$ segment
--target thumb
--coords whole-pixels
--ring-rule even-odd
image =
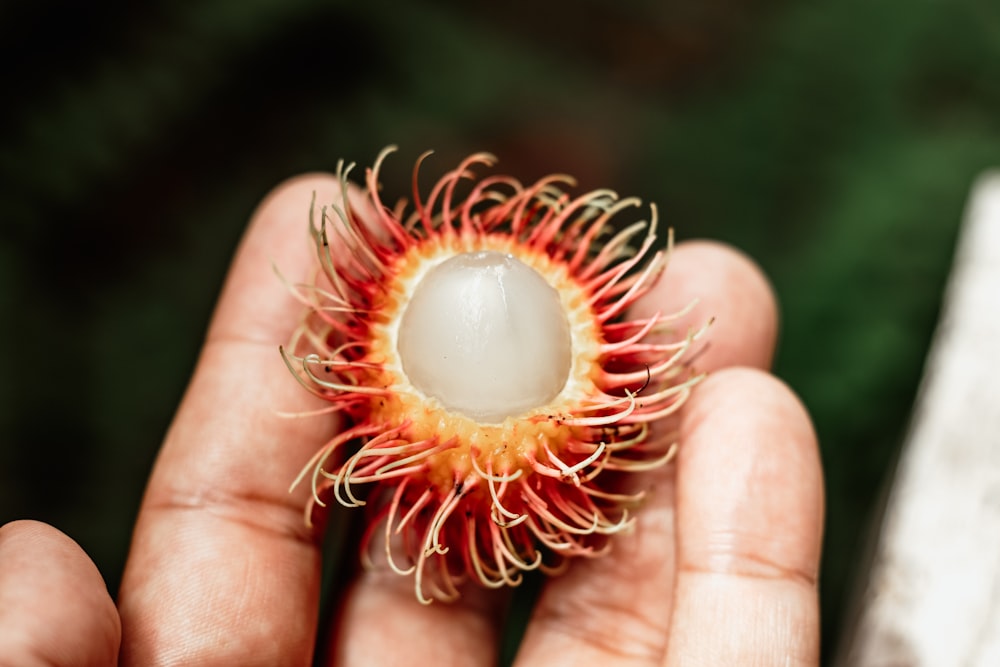
[[[114,603],[96,566],[73,540],[49,525],[33,521],[15,521],[0,527],[0,656],[11,665],[90,666],[116,665],[121,633],[119,618]]]

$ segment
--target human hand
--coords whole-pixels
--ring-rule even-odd
[[[301,665],[311,663],[319,635],[335,665],[488,665],[494,663],[505,598],[470,586],[456,604],[418,605],[409,580],[378,570],[362,572],[347,590],[333,628],[317,628],[320,587],[320,534],[306,529],[301,515],[308,491],[286,491],[304,461],[339,427],[336,416],[283,419],[276,410],[303,411],[325,406],[291,381],[276,352],[298,322],[300,308],[270,271],[272,261],[292,280],[305,280],[313,261],[302,223],[314,190],[319,201],[334,201],[338,185],[330,176],[308,176],[284,184],[260,206],[234,262],[190,386],[162,448],[144,498],[120,592],[121,664]],[[700,300],[689,321],[718,318],[697,367],[711,372],[678,415],[682,445],[675,463],[650,474],[645,483],[652,490],[631,533],[616,537],[612,552],[602,559],[574,561],[567,573],[546,583],[518,656],[517,665],[818,665],[818,610],[816,584],[822,528],[822,478],[814,435],[804,410],[786,388],[767,374],[776,335],[776,309],[766,281],[745,258],[712,243],[678,245],[663,281],[636,308],[649,312]],[[114,664],[118,623],[95,567],[66,538],[40,525],[21,523],[0,531],[0,654],[46,656],[40,664]]]

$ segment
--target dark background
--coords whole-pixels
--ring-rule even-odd
[[[654,201],[681,238],[707,236],[725,240],[755,256],[772,277],[783,306],[783,331],[776,371],[800,393],[816,419],[827,473],[829,508],[823,582],[825,651],[834,649],[879,494],[905,430],[938,309],[965,198],[978,171],[1000,163],[1000,4],[985,0],[847,0],[529,1],[320,2],[316,0],[205,0],[201,2],[89,3],[38,0],[0,4],[0,522],[26,516],[53,522],[91,552],[114,591],[146,473],[190,372],[228,260],[254,204],[278,181],[305,170],[332,170],[340,156],[367,165],[386,143],[402,146],[388,167],[387,192],[405,194],[410,162],[426,148],[438,150],[426,173],[438,173],[466,153],[487,149],[500,157],[500,168],[526,181],[553,171],[575,173],[584,188],[607,186]]]

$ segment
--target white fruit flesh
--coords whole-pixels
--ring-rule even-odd
[[[565,386],[572,363],[570,327],[558,294],[539,273],[510,254],[492,251],[462,253],[435,266],[420,280],[401,318],[397,344],[402,367],[411,384],[426,395],[435,397],[447,408],[483,423],[496,423],[550,403]]]

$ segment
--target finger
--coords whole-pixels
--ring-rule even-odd
[[[730,366],[747,366],[765,369],[770,367],[773,357],[778,328],[778,308],[770,283],[756,264],[745,255],[726,245],[710,241],[692,241],[679,244],[673,252],[664,276],[646,296],[631,311],[634,316],[649,316],[658,311],[673,312],[691,303],[696,305],[673,325],[673,329],[680,334],[698,329],[711,320],[711,325],[702,340],[696,365],[699,370],[708,372]]]
[[[816,441],[808,416],[790,391],[774,378],[750,369],[734,369],[714,375],[694,394],[682,420],[683,449],[679,453],[677,495],[678,571],[667,665],[719,664],[746,665],[818,665],[819,656],[819,615],[816,583],[821,547],[823,512],[823,482]]]
[[[312,656],[318,603],[320,559],[316,536],[305,528],[303,513],[307,489],[290,495],[287,489],[301,467],[338,426],[333,417],[287,418],[277,413],[313,410],[324,405],[299,387],[282,363],[277,347],[287,342],[303,310],[272,270],[272,262],[290,282],[308,281],[314,261],[308,231],[308,216],[314,192],[318,203],[335,202],[340,188],[333,177],[318,175],[297,178],[279,187],[258,208],[233,262],[192,381],[156,462],[139,515],[119,599],[123,625],[123,663],[131,665],[188,664],[308,664]]]
[[[324,653],[329,664],[342,666],[363,665],[433,665],[437,667],[472,667],[495,664],[499,630],[508,598],[501,592],[466,586],[457,601],[422,605],[416,597],[413,577],[402,577],[392,570],[382,552],[374,547],[369,555],[373,566],[362,571],[346,591],[340,613],[330,634]],[[352,203],[364,216],[363,202]],[[387,641],[387,630],[391,632],[391,640]]]
[[[631,533],[616,536],[610,553],[601,559],[576,561],[564,576],[549,581],[541,595],[518,657],[518,665],[658,665],[665,650],[667,628],[673,600],[675,538],[674,527],[674,469],[672,465],[648,474],[641,487],[650,489]],[[740,253],[716,243],[694,242],[677,246],[666,273],[651,293],[632,310],[637,316],[676,311],[698,298],[698,305],[676,325],[679,333],[696,329],[715,317],[697,361],[699,370],[711,372],[735,363],[766,367],[770,362],[777,329],[777,308],[769,284],[757,267]]]
[[[0,655],[4,664],[63,666],[108,666],[116,664],[121,633],[117,611],[97,568],[75,542],[51,526],[33,521],[15,521],[0,527]]]
[[[374,569],[364,572],[348,593],[339,626],[331,637],[330,665],[406,665],[444,667],[472,667],[495,664],[502,607],[505,598],[496,592],[466,587],[460,599],[451,603],[436,603],[429,606],[421,605],[415,598],[412,581],[399,576],[387,568],[376,565]],[[387,631],[392,633],[387,641]]]
[[[437,667],[472,667],[494,664],[499,630],[508,598],[502,593],[466,586],[457,601],[426,606],[417,601],[412,577],[402,577],[391,570],[383,554],[372,548],[373,567],[363,570],[346,591],[340,613],[330,634],[324,653],[330,665],[433,665]],[[370,223],[376,214],[369,201],[357,196],[351,199],[353,210]],[[391,631],[391,641],[386,640],[387,629]],[[351,195],[361,194],[353,189]]]

